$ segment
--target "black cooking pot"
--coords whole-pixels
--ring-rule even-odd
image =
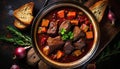
[[[72,1],[58,1],[60,2],[56,2],[48,5],[41,9],[35,18],[32,25],[32,37],[33,47],[35,50],[35,51],[42,60],[48,64],[55,67],[60,68],[74,68],[80,66],[81,66],[86,63],[93,57],[96,52],[97,48],[98,49],[100,38],[100,33],[98,23],[96,19],[90,10],[86,7],[79,3]],[[39,48],[37,41],[37,32],[39,25],[39,24],[44,16],[55,9],[59,9],[61,7],[73,7],[79,9],[85,13],[89,18],[92,22],[93,27],[94,31],[94,38],[93,45],[89,51],[88,50],[87,54],[80,59],[76,61],[68,63],[63,63],[57,62],[48,58],[49,57],[45,56]]]

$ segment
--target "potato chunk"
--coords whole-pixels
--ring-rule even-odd
[[[75,50],[73,53],[73,55],[78,57],[79,56],[82,54],[81,50]]]

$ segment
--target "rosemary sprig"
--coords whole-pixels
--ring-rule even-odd
[[[7,28],[10,32],[23,39],[24,39],[24,40],[29,42],[30,41],[31,43],[30,39],[31,41],[31,38],[22,34],[21,32],[14,28],[10,26],[7,26]]]
[[[24,35],[19,31],[15,28],[11,26],[7,26],[7,30],[11,31],[9,32],[12,33],[12,37],[10,38],[4,36],[0,36],[0,40],[12,43],[14,43],[14,45],[27,46],[31,46],[32,45],[31,38],[29,36],[25,35]]]
[[[97,61],[96,62],[98,65],[101,61],[102,62],[109,60],[111,56],[118,54],[120,54],[120,41],[119,41],[112,46],[108,46],[102,51],[103,52],[99,54],[101,55],[99,55]]]

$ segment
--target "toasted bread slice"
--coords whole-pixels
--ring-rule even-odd
[[[101,21],[104,14],[106,8],[108,4],[108,0],[101,0],[97,2],[92,6],[91,5],[90,9],[93,13],[97,19],[99,23]]]
[[[34,2],[30,2],[28,3],[27,3],[23,5],[19,8],[15,10],[14,9],[13,15],[19,20],[23,23],[28,25],[31,24],[31,23],[33,19],[32,13],[33,11],[34,6]]]
[[[16,19],[15,18],[14,25],[14,26],[18,28],[19,29],[24,29],[28,26],[24,24],[23,23]]]

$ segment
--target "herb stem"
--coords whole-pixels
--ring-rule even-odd
[[[8,38],[4,36],[0,36],[0,40],[6,41],[7,42],[14,43],[14,45],[28,46],[32,46],[31,38],[29,36],[25,35],[24,35],[19,31],[11,26],[7,26],[7,29],[11,32],[13,36],[10,38]]]

